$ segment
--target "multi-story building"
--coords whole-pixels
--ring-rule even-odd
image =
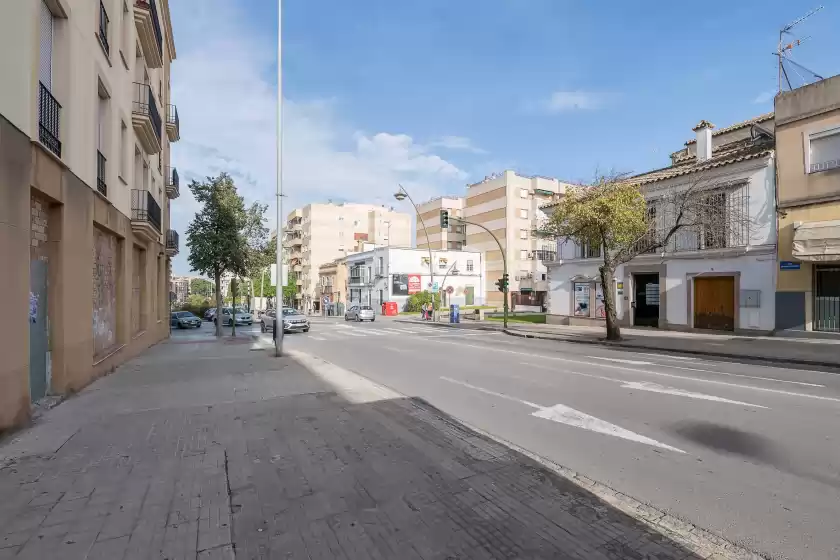
[[[327,314],[338,315],[343,314],[347,299],[347,276],[345,262],[345,258],[342,257],[319,266],[319,295],[322,305],[322,313],[325,309]]]
[[[778,205],[779,209],[778,278],[776,290],[776,329],[781,330],[818,331],[840,332],[840,75],[776,96],[775,104],[776,144],[778,163]]]
[[[452,251],[433,251],[431,263],[428,249],[386,247],[374,248],[347,256],[344,260],[347,282],[347,305],[371,305],[378,314],[384,301],[397,302],[399,309],[403,309],[410,295],[424,291],[442,291],[446,293],[445,302],[463,305],[482,305],[485,301],[485,273],[482,253],[462,250]]]
[[[703,329],[763,332],[773,331],[775,322],[776,214],[773,117],[771,113],[715,131],[710,123],[702,121],[693,129],[697,137],[687,142],[684,148],[672,154],[672,165],[627,179],[640,187],[647,201],[647,211],[656,235],[663,236],[674,227],[677,212],[673,204],[690,193],[689,213],[700,212],[703,216],[672,236],[666,246],[637,256],[616,270],[614,286],[602,286],[598,267],[603,266],[602,248],[558,239],[557,260],[549,264],[550,297],[548,304],[548,322],[567,324],[595,324],[604,322],[604,289],[612,290],[620,325],[680,330]]]
[[[25,421],[32,402],[46,395],[75,391],[169,334],[169,261],[179,250],[178,233],[169,229],[169,202],[179,195],[178,173],[170,167],[170,144],[180,139],[179,120],[170,95],[170,65],[176,56],[168,0],[30,0],[2,2],[0,11],[0,252],[6,261],[0,283],[7,300],[6,316],[0,335],[0,429]]]
[[[320,313],[322,304],[319,283],[319,266],[351,253],[359,240],[380,245],[408,246],[411,242],[411,216],[383,206],[349,203],[311,204],[288,213],[285,244],[291,248],[289,266],[298,289],[295,298],[296,307],[307,312]]]
[[[456,196],[442,196],[418,205],[419,218],[416,224],[416,243],[418,248],[428,248],[430,244],[432,249],[451,250],[461,250],[466,242],[466,226],[452,220],[447,229],[442,229],[440,223],[440,214],[442,210],[448,211],[450,216],[456,218],[462,218],[465,198]],[[423,227],[425,223],[426,232]],[[426,236],[428,231],[428,240]]]
[[[190,294],[190,285],[192,277],[188,276],[178,276],[176,277],[172,277],[170,290],[174,295],[175,301],[183,303],[187,301]]]
[[[465,219],[483,226],[498,238],[501,248],[490,234],[482,228],[467,224],[466,235],[466,250],[484,252],[487,272],[485,283],[488,304],[503,305],[503,294],[496,289],[495,283],[503,274],[503,252],[506,259],[512,305],[542,308],[548,288],[545,261],[554,259],[556,245],[552,242],[535,237],[533,232],[540,227],[546,216],[541,208],[545,204],[562,196],[569,184],[551,178],[522,176],[508,170],[500,174],[488,176],[481,182],[468,186],[463,211]]]

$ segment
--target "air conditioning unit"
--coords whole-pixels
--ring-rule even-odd
[[[534,252],[528,252],[528,259],[533,259],[535,254]]]

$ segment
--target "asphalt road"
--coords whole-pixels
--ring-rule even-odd
[[[457,418],[745,546],[776,558],[835,560],[840,557],[840,374],[725,362],[713,359],[608,349],[595,346],[515,338],[496,333],[444,329],[384,320],[363,324],[334,321],[314,322],[311,333],[286,336],[287,347],[310,353],[410,396],[419,396]]]

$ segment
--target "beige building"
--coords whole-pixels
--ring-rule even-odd
[[[547,217],[540,207],[562,196],[569,184],[551,178],[522,176],[508,170],[500,174],[488,176],[481,182],[468,186],[463,209],[464,219],[482,225],[495,235],[501,244],[501,250],[493,237],[482,228],[467,224],[465,249],[484,253],[486,270],[485,285],[487,304],[503,305],[503,295],[496,286],[496,282],[503,274],[503,250],[506,257],[512,305],[542,307],[548,287],[546,266],[542,263],[554,260],[556,253],[556,245],[553,240],[536,239],[533,233]]]
[[[48,394],[65,394],[79,389],[169,334],[169,261],[178,251],[178,233],[169,230],[169,201],[179,195],[178,174],[169,165],[170,143],[179,139],[179,120],[169,94],[170,65],[176,55],[167,0],[14,0],[0,3],[0,178],[0,253],[7,263],[0,275],[0,289],[6,296],[6,317],[0,333],[0,430],[26,421],[32,402]]]
[[[341,314],[347,301],[347,269],[345,265],[345,256],[326,263],[319,266],[319,292],[322,302],[324,302],[328,309],[332,309],[334,314]],[[327,298],[330,303],[326,303]]]
[[[293,211],[287,215],[286,234],[286,245],[290,247],[290,273],[295,280],[298,290],[295,297],[295,305],[298,309],[320,313],[323,299],[320,295],[319,276],[320,265],[342,257],[353,251],[359,240],[380,245],[408,246],[411,242],[411,216],[384,206],[349,203],[327,203],[323,204],[311,204]]]
[[[836,76],[778,95],[775,99],[775,127],[778,176],[778,275],[776,297],[776,330],[840,332],[840,76]]]
[[[442,196],[418,205],[418,211],[421,219],[416,220],[416,238],[417,248],[428,249],[431,244],[432,249],[449,250],[461,250],[466,242],[466,226],[452,220],[448,228],[442,230],[440,222],[440,215],[442,210],[448,210],[450,217],[463,217],[463,211],[465,203],[464,197],[452,196]],[[427,232],[422,228],[424,222]],[[425,234],[428,233],[428,241]]]

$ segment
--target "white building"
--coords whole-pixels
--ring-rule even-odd
[[[687,142],[685,148],[673,154],[671,166],[629,179],[642,185],[651,212],[657,217],[657,229],[664,232],[672,225],[657,201],[667,194],[690,188],[702,188],[702,194],[719,206],[724,232],[701,228],[680,230],[664,250],[638,256],[617,269],[613,287],[620,324],[682,330],[705,329],[766,332],[775,329],[776,226],[775,173],[772,113],[713,132],[713,125],[703,121],[695,128],[697,138]],[[599,268],[603,262],[600,248],[581,247],[571,242],[558,243],[558,259],[549,264],[549,322],[564,324],[589,324],[602,322],[604,314]],[[748,216],[750,220],[740,220],[736,216]]]
[[[348,305],[370,305],[379,313],[382,302],[395,301],[401,311],[410,295],[424,291],[433,291],[436,287],[446,293],[445,304],[480,305],[485,302],[485,272],[482,254],[478,252],[462,251],[432,251],[433,262],[429,263],[429,251],[425,249],[381,247],[349,255],[344,259],[347,270],[347,295]]]
[[[462,249],[466,242],[466,226],[458,222],[453,218],[462,218],[466,201],[465,197],[453,196],[441,196],[420,204],[417,209],[420,219],[416,219],[416,247],[426,249],[430,246],[434,249],[449,249],[458,250]],[[440,225],[440,214],[442,210],[448,211],[452,219],[448,228],[442,229]]]

